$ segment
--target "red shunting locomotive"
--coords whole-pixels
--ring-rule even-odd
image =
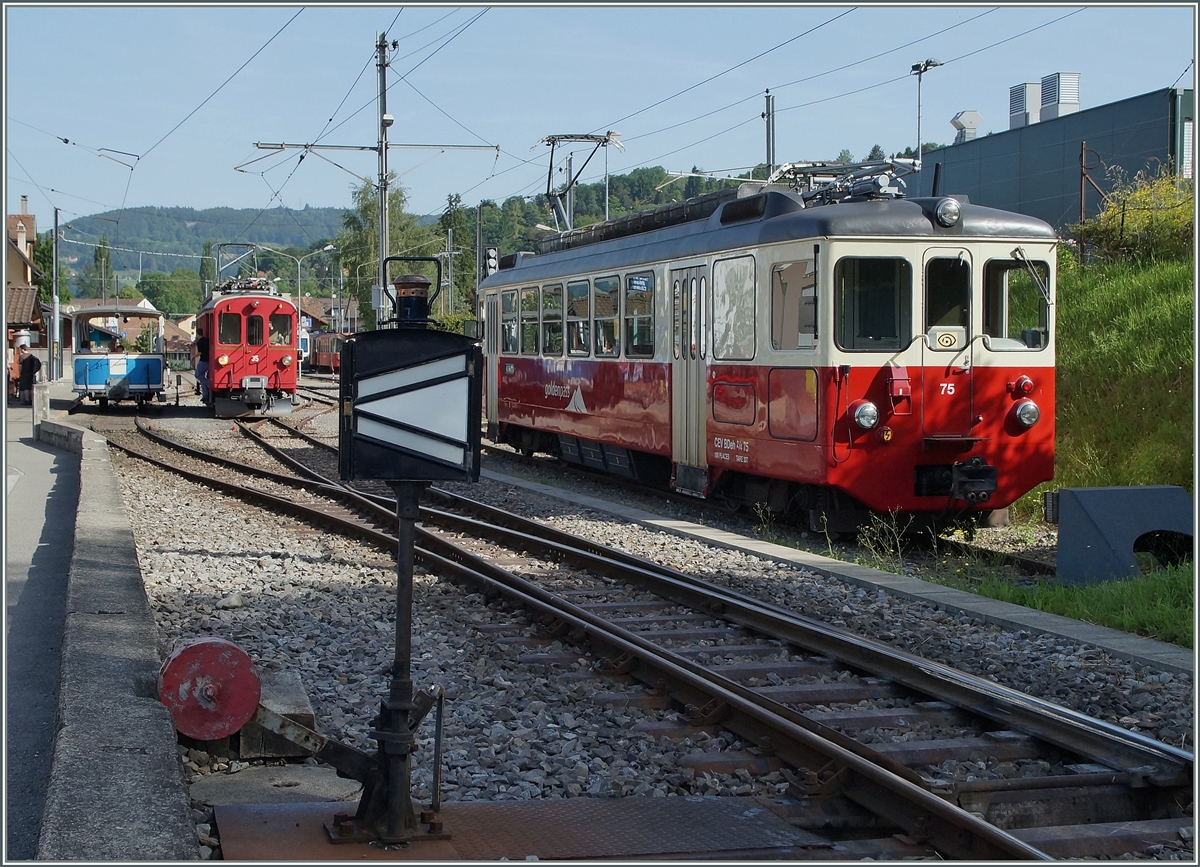
[[[250,415],[286,415],[291,413],[296,391],[299,364],[297,306],[290,298],[280,295],[272,281],[260,278],[232,278],[219,285],[205,302],[197,316],[197,335],[209,338],[209,371],[210,393],[216,417],[223,418]]]

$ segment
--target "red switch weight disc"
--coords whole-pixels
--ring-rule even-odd
[[[179,647],[164,661],[158,676],[158,690],[160,701],[169,709],[177,731],[198,740],[217,740],[237,732],[254,714],[260,700],[261,690],[259,676],[249,656],[235,644],[222,638],[208,637],[187,642]]]

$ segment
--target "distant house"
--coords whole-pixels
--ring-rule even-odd
[[[33,250],[36,239],[36,218],[28,212],[28,200],[26,196],[21,196],[21,214],[7,215],[6,292],[6,315],[7,345],[10,350],[15,348],[17,333],[29,332],[28,344],[34,347],[47,347],[49,343],[36,287],[33,282],[35,274],[40,277],[41,273],[33,261]]]
[[[301,312],[302,322],[306,317],[311,323],[306,326],[311,331],[339,329],[346,333],[353,333],[359,329],[358,298],[303,297],[301,304]]]
[[[191,352],[194,339],[193,335],[184,329],[177,323],[167,319],[164,326],[165,332],[164,350],[167,362],[181,362],[185,366],[191,367]],[[193,321],[195,317],[190,317]]]

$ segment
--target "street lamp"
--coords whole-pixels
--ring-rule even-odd
[[[923,74],[933,68],[943,65],[941,61],[930,58],[913,65],[909,74],[916,74],[918,81],[917,136],[917,148],[916,153],[917,171],[921,169],[922,152],[921,129],[921,83]]]

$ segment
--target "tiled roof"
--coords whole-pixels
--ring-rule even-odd
[[[35,310],[39,313],[37,302],[37,289],[33,287],[10,287],[6,289],[7,302],[6,307],[7,312],[6,319],[8,327],[27,326],[34,323]]]

